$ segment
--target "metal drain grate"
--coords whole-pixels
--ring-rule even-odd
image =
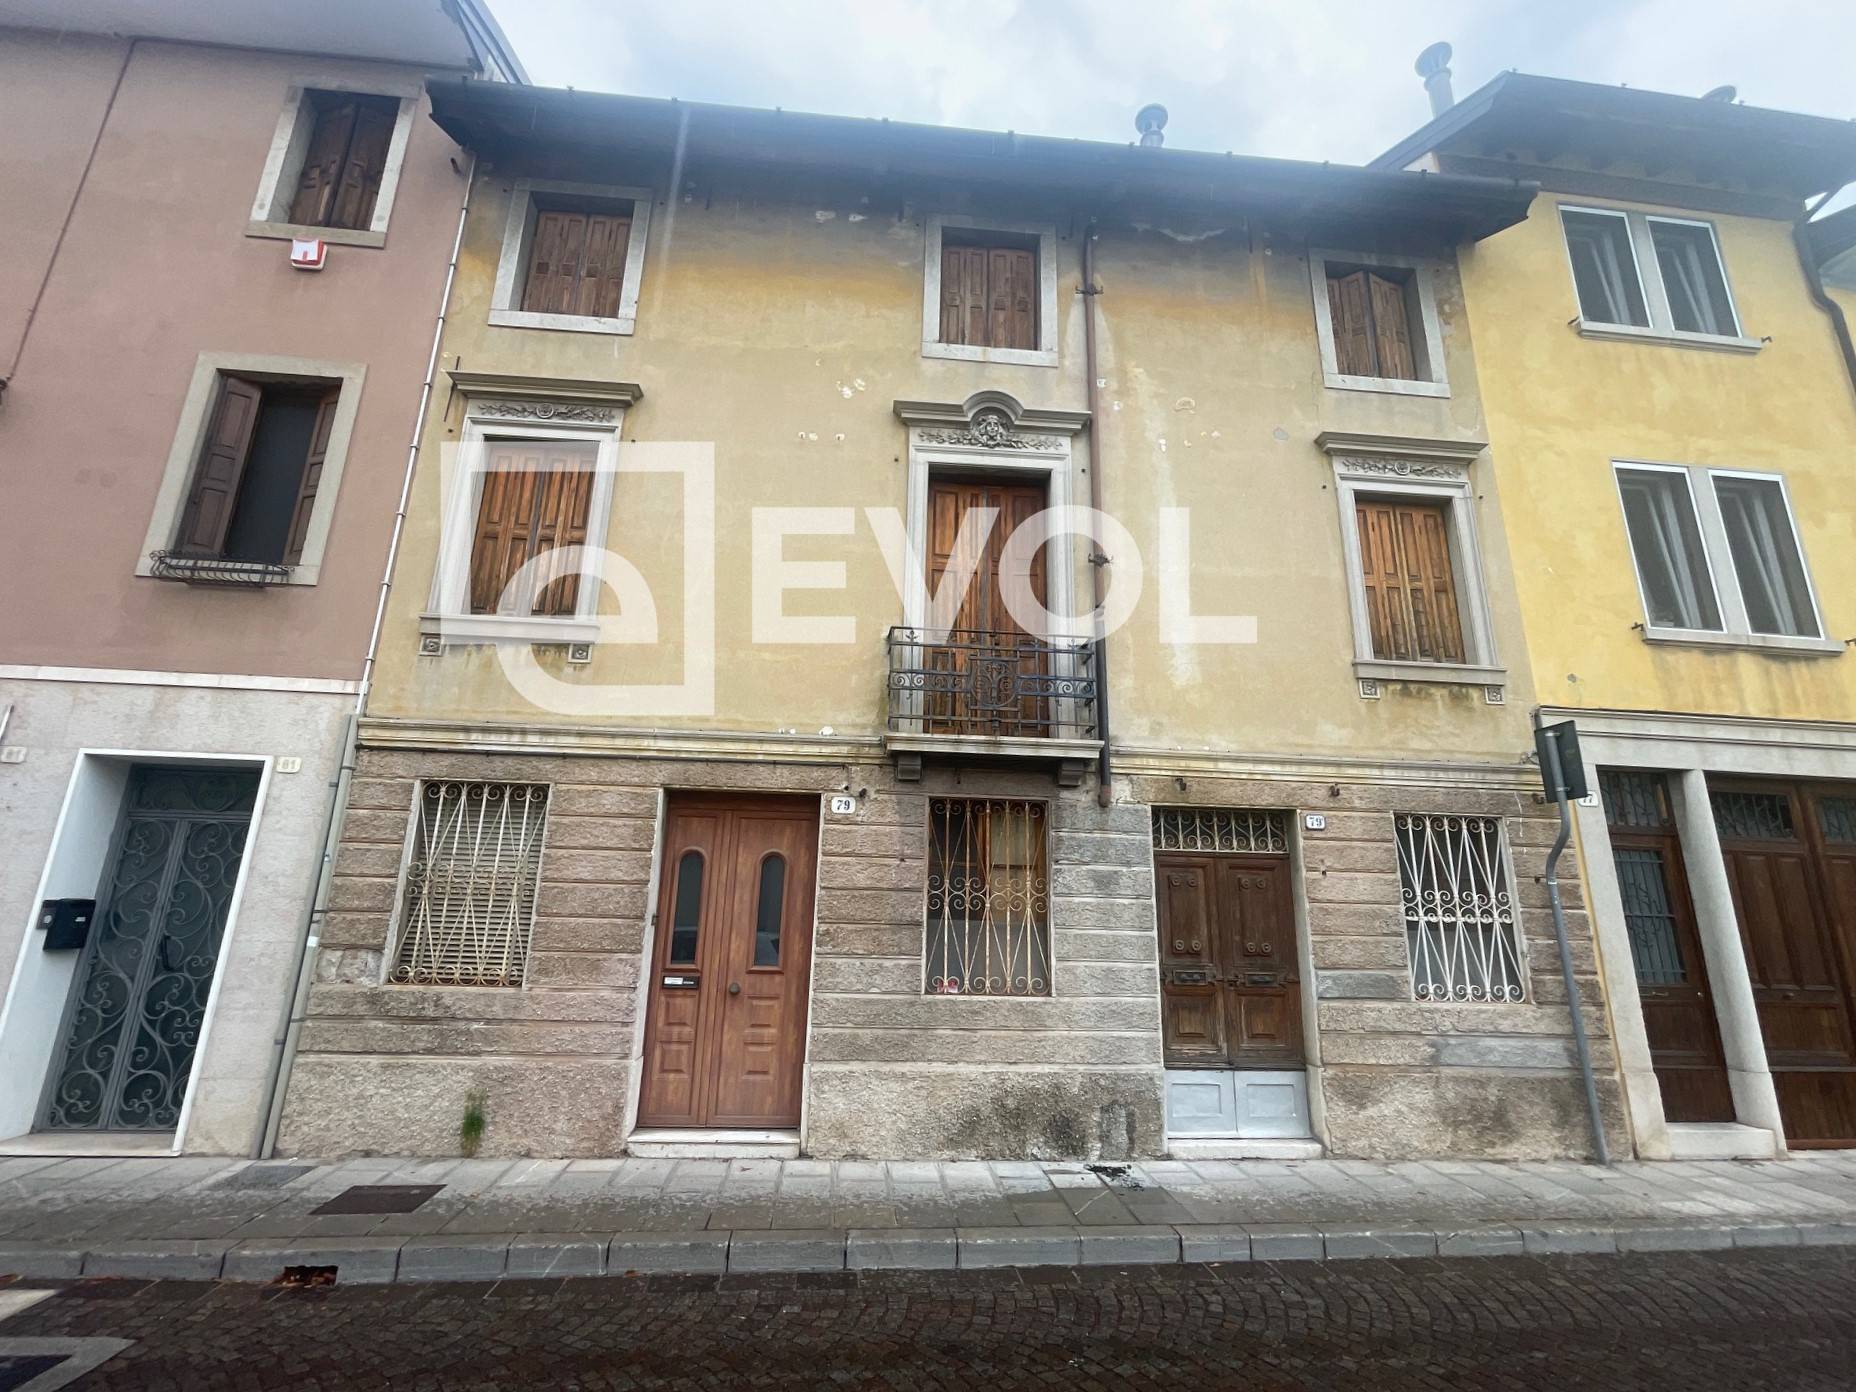
[[[411,1213],[441,1191],[443,1185],[356,1185],[345,1190],[312,1211],[312,1216],[370,1214],[380,1215]]]
[[[282,1187],[317,1168],[314,1164],[260,1164],[249,1166],[220,1181],[212,1187],[226,1189],[272,1189]]]

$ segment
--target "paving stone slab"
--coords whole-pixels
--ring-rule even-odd
[[[1016,1266],[1069,1266],[1078,1264],[1080,1253],[1079,1231],[1075,1226],[1039,1225],[1028,1227],[982,1227],[957,1229],[958,1266],[969,1269]]]
[[[1321,1260],[1325,1256],[1323,1234],[1316,1228],[1293,1224],[1246,1224],[1250,1239],[1251,1259],[1257,1261],[1286,1261]]]
[[[84,1255],[83,1247],[50,1243],[7,1241],[0,1244],[0,1275],[29,1279],[75,1279],[80,1276]]]
[[[1180,1235],[1174,1228],[1164,1225],[1079,1226],[1080,1258],[1082,1265],[1159,1264],[1180,1262],[1182,1249]]]
[[[1436,1234],[1438,1255],[1444,1257],[1479,1256],[1509,1256],[1522,1255],[1525,1249],[1523,1234],[1519,1228],[1498,1226],[1480,1226]]]
[[[440,1234],[412,1237],[405,1240],[400,1251],[398,1279],[404,1281],[497,1280],[505,1274],[509,1239],[505,1237],[456,1234]]]
[[[1666,1225],[1620,1226],[1614,1234],[1619,1252],[1648,1252],[1718,1250],[1735,1246],[1732,1230],[1715,1227]]]
[[[82,1275],[86,1277],[107,1277],[176,1280],[215,1280],[220,1277],[226,1253],[234,1244],[227,1239],[100,1243],[89,1248],[84,1255]]]
[[[1439,1249],[1435,1231],[1371,1226],[1336,1226],[1321,1229],[1325,1257],[1332,1260],[1368,1258],[1407,1258],[1436,1256]]]
[[[1522,1228],[1524,1251],[1530,1255],[1608,1254],[1617,1252],[1616,1229],[1602,1226],[1563,1224],[1553,1224]]]
[[[1251,1234],[1248,1228],[1237,1225],[1207,1224],[1181,1224],[1176,1227],[1181,1240],[1182,1261],[1207,1263],[1246,1262],[1252,1260]]]
[[[1798,1246],[1801,1240],[1798,1227],[1794,1224],[1753,1222],[1737,1225],[1730,1231],[1734,1247],[1749,1248],[1753,1247]]]
[[[727,1251],[728,1271],[733,1272],[797,1272],[842,1271],[846,1264],[846,1233],[833,1229],[782,1229],[770,1231],[733,1232]]]
[[[602,1236],[563,1234],[523,1234],[511,1240],[508,1247],[505,1276],[512,1279],[527,1279],[574,1276],[595,1276],[604,1274],[608,1240]]]
[[[396,1279],[401,1239],[353,1238],[327,1240],[305,1239],[250,1239],[236,1244],[226,1252],[222,1278],[230,1281],[271,1282],[280,1278],[287,1266],[336,1267],[338,1284],[382,1284]]]
[[[958,1248],[956,1230],[952,1228],[920,1229],[893,1229],[853,1229],[847,1234],[845,1266],[852,1269],[890,1269],[945,1270],[956,1268]]]
[[[730,1233],[724,1230],[691,1230],[667,1232],[631,1232],[616,1234],[609,1241],[605,1271],[615,1275],[631,1272],[650,1273],[721,1273],[727,1269]]]

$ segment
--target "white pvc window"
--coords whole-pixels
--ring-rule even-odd
[[[1562,210],[1562,217],[1582,318],[1599,323],[1648,327],[1651,323],[1636,262],[1630,227],[1625,214],[1592,210]]]
[[[1525,978],[1511,889],[1505,833],[1501,818],[1434,814],[1396,814],[1395,824],[1403,909],[1414,1000],[1437,1002],[1518,1002],[1526,998]]]
[[[520,986],[524,980],[533,922],[549,794],[547,785],[436,780],[421,784],[405,875],[400,943],[388,981],[401,984],[469,986]]]
[[[1560,215],[1579,308],[1579,328],[1591,336],[1660,339],[1738,351],[1757,351],[1760,343],[1745,336],[1735,307],[1716,230],[1710,222],[1613,209],[1561,207]]]
[[[1714,231],[1708,223],[1650,217],[1646,219],[1674,330],[1717,336],[1738,336],[1739,328]]]
[[[1783,479],[1775,475],[1633,463],[1617,465],[1618,484],[1650,638],[1712,637],[1716,640],[1826,647],[1813,590]]]

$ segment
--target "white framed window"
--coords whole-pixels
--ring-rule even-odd
[[[1757,352],[1762,344],[1745,336],[1733,299],[1716,230],[1706,221],[1627,210],[1561,205],[1560,216],[1578,305],[1577,328],[1586,336],[1653,340],[1748,352]]]
[[[1445,397],[1449,395],[1434,281],[1440,266],[1434,261],[1390,255],[1318,250],[1310,252],[1309,261],[1318,339],[1326,385],[1331,388]]]
[[[386,981],[406,985],[521,987],[525,978],[535,912],[550,790],[546,784],[427,780],[420,782],[402,875],[401,919]]]
[[[1355,646],[1354,673],[1363,683],[1392,680],[1480,685],[1498,694],[1507,679],[1496,648],[1478,536],[1467,446],[1454,456],[1419,457],[1366,453],[1346,437],[1330,433],[1320,439],[1332,457]]]
[[[578,645],[594,642],[601,576],[598,562],[610,524],[617,471],[617,450],[626,407],[636,396],[636,388],[617,383],[599,398],[468,395],[458,446],[444,475],[445,504],[438,562],[421,630],[435,652],[445,644],[505,641]],[[455,376],[461,384],[496,380]]]
[[[488,322],[494,326],[554,329],[560,331],[629,335],[634,333],[652,205],[652,192],[647,188],[521,178],[513,183]]]
[[[1397,813],[1394,818],[1402,904],[1414,1000],[1442,1003],[1518,1003],[1526,998],[1526,972],[1513,895],[1508,843],[1501,817],[1436,814]]]
[[[362,88],[342,79],[309,79],[288,88],[247,226],[247,236],[280,238],[319,238],[330,243],[376,247],[383,246],[414,120],[421,100],[419,84],[388,79]]]
[[[313,585],[318,582],[358,411],[366,369],[364,364],[258,354],[205,352],[198,355],[134,573],[204,583]]]
[[[973,218],[964,215],[936,214],[926,218],[922,356],[974,361],[1056,367],[1058,363],[1056,233],[1054,225]]]
[[[1614,470],[1645,618],[1644,635],[1650,641],[1767,647],[1840,653],[1843,645],[1826,638],[1785,482],[1778,474],[1616,460]]]
[[[925,896],[925,994],[1000,997],[1050,996],[1052,992],[1049,920],[1050,896],[1046,806],[1042,802],[1019,799],[933,798],[929,806],[929,860]]]

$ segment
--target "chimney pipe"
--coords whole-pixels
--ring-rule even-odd
[[[1419,55],[1414,66],[1416,72],[1423,80],[1429,99],[1433,117],[1440,116],[1454,104],[1449,63],[1453,50],[1448,42],[1438,42],[1429,46]]]
[[[1168,112],[1162,104],[1154,103],[1142,107],[1135,117],[1135,126],[1140,135],[1139,143],[1142,147],[1157,148],[1164,145],[1164,128],[1168,119]]]

